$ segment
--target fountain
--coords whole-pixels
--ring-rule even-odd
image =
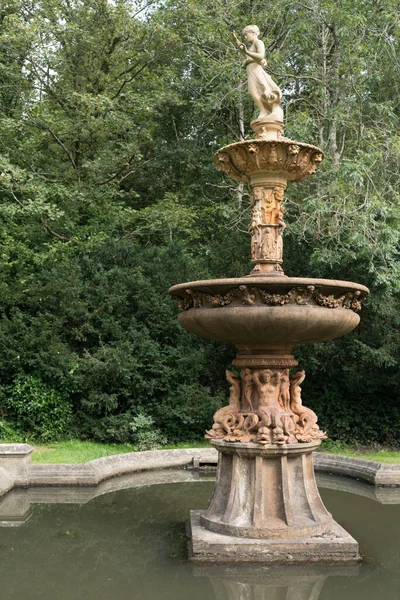
[[[283,272],[284,193],[288,183],[299,181],[314,173],[323,159],[323,152],[317,147],[283,137],[283,113],[280,106],[281,91],[265,70],[265,50],[257,26],[248,26],[243,31],[249,48],[233,35],[234,41],[244,56],[250,94],[261,113],[251,124],[255,139],[237,142],[220,149],[215,158],[220,170],[238,182],[246,183],[251,190],[252,208],[250,231],[253,268],[250,275],[240,278],[197,281],[175,285],[168,291],[180,306],[179,322],[189,332],[206,339],[234,343],[238,352],[233,364],[239,373],[226,371],[230,387],[229,404],[215,413],[213,425],[206,435],[219,453],[218,476],[213,494],[206,511],[191,511],[191,558],[200,561],[258,561],[270,563],[356,563],[359,559],[358,544],[332,517],[321,500],[315,481],[312,455],[326,435],[319,427],[316,414],[302,403],[301,384],[305,377],[303,370],[290,375],[290,369],[299,365],[292,354],[296,344],[327,341],[344,335],[357,327],[362,300],[370,293],[365,286],[344,281],[289,277]]]

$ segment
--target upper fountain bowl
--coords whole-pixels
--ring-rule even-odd
[[[237,142],[219,149],[215,156],[215,160],[220,170],[236,181],[248,183],[252,185],[265,181],[265,175],[272,176],[277,180],[281,179],[285,184],[289,181],[300,181],[316,171],[318,165],[322,162],[324,155],[321,149],[313,145],[301,143],[282,137],[277,141],[269,141],[261,139]]]
[[[178,317],[181,325],[188,331],[203,338],[232,343],[239,347],[254,348],[260,347],[287,350],[293,348],[296,344],[326,341],[343,336],[355,328],[358,324],[360,319],[357,313],[369,292],[368,288],[360,284],[333,280],[301,278],[262,277],[252,278],[242,278],[198,281],[179,284],[170,288],[169,292],[177,301],[182,311]]]

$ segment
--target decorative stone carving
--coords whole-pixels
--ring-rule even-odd
[[[275,367],[279,368],[284,369],[297,366],[298,364],[297,360],[295,360],[293,356],[278,357],[264,356],[262,355],[257,357],[246,355],[241,356],[240,354],[233,360],[232,364],[236,367],[241,368],[251,368]]]
[[[302,405],[301,392],[300,384],[305,380],[305,371],[303,370],[294,374],[290,380],[290,409],[296,416],[296,437],[298,441],[307,443],[312,441],[314,439],[322,439],[326,437],[326,433],[320,430],[317,424],[317,416],[312,410],[307,408]]]
[[[253,175],[260,171],[272,173],[281,172],[286,181],[300,181],[314,172],[323,159],[323,152],[318,148],[311,145],[293,141],[283,137],[278,142],[260,138],[254,140],[244,141],[229,145],[219,150],[215,156],[219,169],[233,179],[239,181],[249,183]]]
[[[232,178],[237,180],[242,181],[243,177],[242,172],[242,168],[244,171],[247,165],[247,161],[243,163],[238,162],[239,170],[235,168],[234,164],[232,162],[230,155],[227,153],[220,153],[217,158],[218,162],[219,170],[225,173]]]
[[[283,218],[283,208],[284,192],[288,181],[299,180],[314,172],[323,158],[323,154],[317,147],[292,141],[282,138],[277,141],[269,137],[269,128],[272,123],[265,123],[262,131],[252,140],[236,143],[221,149],[216,155],[219,169],[238,181],[247,182],[252,190],[252,212],[249,230],[252,237],[251,244],[251,254],[254,267],[250,275],[284,275],[282,267],[283,255],[283,234],[286,227]]]
[[[220,170],[236,181],[248,184],[252,195],[252,209],[250,226],[253,270],[247,278],[210,280],[174,285],[170,291],[183,311],[177,319],[189,333],[208,339],[235,344],[240,352],[232,364],[240,370],[240,377],[231,371],[225,373],[230,384],[229,403],[215,413],[213,426],[205,435],[220,452],[216,486],[208,507],[196,523],[192,539],[192,556],[207,559],[250,560],[292,562],[304,552],[303,560],[358,560],[358,545],[348,536],[344,544],[334,542],[336,526],[321,500],[314,478],[311,452],[318,447],[325,434],[319,429],[316,413],[303,405],[300,386],[305,376],[304,370],[290,376],[289,369],[298,363],[291,354],[294,345],[335,339],[351,331],[359,322],[358,312],[369,289],[357,284],[319,279],[289,278],[283,274],[284,193],[288,183],[302,180],[314,172],[324,157],[319,148],[282,137],[281,91],[265,71],[264,47],[257,26],[248,26],[243,32],[249,47],[233,36],[236,44],[245,57],[249,92],[261,114],[251,124],[256,138],[231,144],[219,150],[214,157]],[[329,548],[316,558],[312,550],[316,536],[321,539],[329,534]],[[230,540],[226,536],[242,537],[243,545],[234,539]],[[217,542],[211,532],[225,536]],[[290,539],[290,547],[281,543]]]
[[[233,371],[226,370],[226,378],[231,383],[231,387],[229,388],[230,396],[228,405],[218,410],[214,415],[214,423],[211,431],[208,433],[210,437],[222,438],[231,433],[232,428],[238,421],[237,416],[241,408],[240,398],[241,394],[241,390],[240,381],[237,375]]]
[[[315,290],[315,286],[309,285],[310,286],[296,288],[292,291],[292,295],[295,302],[299,305],[306,305],[310,304],[314,300]]]
[[[255,25],[250,25],[244,28],[243,33],[245,40],[251,45],[247,48],[237,37],[234,32],[232,35],[233,40],[245,58],[243,65],[246,69],[248,82],[248,90],[250,95],[260,112],[257,118],[251,124],[257,135],[272,139],[279,139],[282,132],[283,120],[283,111],[280,105],[282,96],[281,91],[264,68],[267,64],[265,58],[265,48],[264,44],[258,37],[260,33],[259,28]]]
[[[289,373],[285,370],[282,374],[280,380],[279,401],[281,408],[285,411],[290,411],[290,403],[291,399],[290,390],[290,384]]]
[[[283,211],[281,204],[284,199],[284,188],[276,186],[272,187],[262,186],[253,186],[252,193],[252,202],[253,206],[252,219],[253,228],[259,225],[278,225],[282,221]]]
[[[253,411],[252,397],[253,393],[254,383],[253,375],[250,368],[245,368],[242,372],[242,387],[243,391],[242,404],[245,408],[247,410],[251,412]]]
[[[252,261],[255,264],[270,263],[282,263],[282,249],[283,251],[282,237],[283,227],[276,225],[259,225],[251,229],[252,238],[252,242],[251,246],[252,250]]]
[[[241,373],[242,386],[238,377],[231,371],[226,372],[228,380],[231,384],[229,405],[218,410],[214,416],[214,423],[212,429],[206,432],[206,438],[213,439],[220,439],[231,442],[256,442],[262,445],[269,444],[280,445],[298,443],[305,443],[326,438],[325,433],[318,428],[316,413],[302,405],[300,383],[305,379],[305,371],[300,371],[289,380],[289,370],[273,367],[261,369],[256,369],[246,366]]]
[[[271,293],[260,287],[240,285],[224,295],[217,294],[213,295],[196,290],[186,289],[184,296],[174,295],[179,307],[183,311],[205,307],[214,308],[226,306],[231,304],[246,305],[256,305],[265,304],[271,306],[283,306],[289,303],[301,306],[317,305],[332,309],[347,309],[358,313],[361,309],[361,304],[367,295],[358,290],[352,291],[336,297],[332,294],[326,295],[320,292],[318,288],[312,285],[294,287],[286,293]]]
[[[258,290],[261,297],[263,303],[268,305],[275,306],[282,306],[289,303],[293,293],[292,289],[286,294],[272,294],[267,292],[261,288]]]

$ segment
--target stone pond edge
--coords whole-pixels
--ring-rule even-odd
[[[137,472],[190,466],[195,468],[204,465],[217,465],[217,451],[213,448],[199,448],[134,452],[103,457],[81,464],[32,464],[31,457],[34,448],[27,444],[0,444],[0,497],[14,488],[42,486],[96,486],[108,479]],[[385,464],[365,459],[321,453],[314,453],[315,471],[345,476],[381,487],[400,487],[400,464]]]

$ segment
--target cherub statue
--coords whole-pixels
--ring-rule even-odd
[[[282,95],[281,91],[264,68],[267,64],[265,58],[265,47],[263,42],[258,37],[260,33],[259,28],[255,25],[248,25],[243,30],[243,34],[246,42],[250,43],[249,47],[238,39],[235,33],[232,34],[232,38],[242,54],[246,57],[243,64],[246,68],[247,73],[249,94],[260,111],[258,119],[263,119],[269,116],[269,120],[275,120],[279,122],[283,122],[283,112],[280,105]]]

